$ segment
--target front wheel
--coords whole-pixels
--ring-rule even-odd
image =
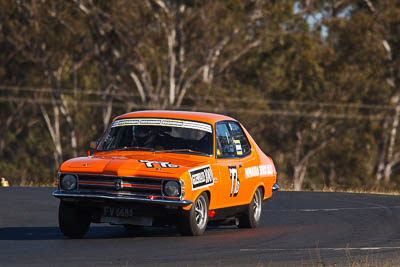
[[[177,226],[179,231],[182,235],[193,236],[198,236],[203,234],[207,226],[208,221],[209,201],[208,197],[206,193],[202,193],[196,200],[189,211],[183,211],[183,212]]]
[[[254,194],[253,198],[246,211],[243,215],[239,217],[239,225],[237,225],[241,228],[256,228],[259,226],[261,219],[263,195],[262,190],[261,188],[257,188],[257,189]]]
[[[70,204],[66,204],[63,200],[62,202],[61,200],[59,208],[59,226],[62,233],[66,236],[73,238],[82,238],[87,232],[89,228],[91,222],[89,213],[82,210],[78,207]]]

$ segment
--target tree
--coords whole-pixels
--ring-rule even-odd
[[[376,34],[378,35],[383,47],[386,52],[386,63],[388,67],[387,82],[394,90],[390,99],[395,110],[391,124],[391,126],[385,129],[383,139],[383,146],[381,159],[378,163],[376,177],[378,181],[382,179],[382,175],[385,182],[389,184],[393,166],[400,162],[400,152],[395,153],[395,148],[399,141],[399,135],[398,133],[400,114],[400,40],[399,36],[400,31],[399,22],[400,8],[397,3],[390,1],[381,1],[375,4],[369,0],[363,0],[364,3],[372,14],[376,16],[377,30]]]

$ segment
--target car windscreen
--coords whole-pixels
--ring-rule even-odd
[[[213,137],[211,124],[182,120],[147,118],[143,119],[137,118],[131,118],[114,121],[99,145],[98,151],[125,150],[145,150],[169,152],[184,153],[192,153],[213,155]]]

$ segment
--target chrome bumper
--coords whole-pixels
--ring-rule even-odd
[[[278,184],[274,184],[272,188],[272,191],[278,191],[280,188]]]
[[[128,196],[123,196],[109,195],[94,193],[85,193],[63,192],[58,190],[51,193],[54,197],[62,199],[86,199],[107,200],[122,201],[142,203],[155,204],[167,205],[172,206],[187,206],[192,204],[192,201],[186,200],[176,200],[154,199],[150,199]]]

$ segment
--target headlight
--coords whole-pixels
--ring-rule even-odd
[[[73,190],[77,188],[77,180],[76,176],[68,174],[61,177],[61,181],[60,184],[62,189],[67,190]]]
[[[169,181],[164,184],[164,193],[166,196],[175,197],[179,196],[180,194],[180,186],[178,182],[176,181]]]

